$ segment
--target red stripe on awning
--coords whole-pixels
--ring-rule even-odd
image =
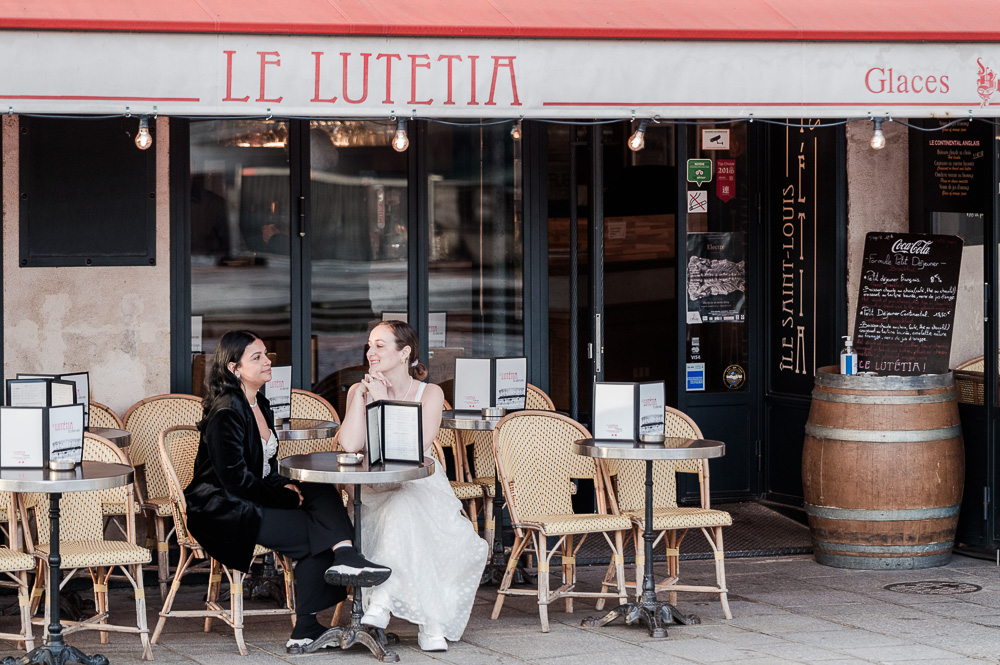
[[[0,29],[136,32],[172,32],[328,35],[356,35],[657,40],[912,41],[972,42],[1000,40],[1000,14],[995,0],[879,0],[631,0],[341,0],[294,0],[282,3],[269,0],[93,0],[0,0]]]

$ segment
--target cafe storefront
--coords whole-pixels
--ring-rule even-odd
[[[204,3],[214,14],[178,5],[174,16],[91,16],[83,8],[41,7],[36,15],[0,17],[0,51],[19,66],[0,75],[3,108],[4,302],[4,371],[91,368],[96,398],[121,410],[152,393],[197,391],[205,357],[224,330],[248,326],[263,335],[298,387],[315,390],[341,410],[346,388],[360,376],[368,330],[377,320],[406,316],[419,332],[433,381],[448,382],[456,357],[526,355],[530,382],[547,391],[559,408],[587,423],[593,381],[666,380],[668,401],[692,416],[708,438],[726,441],[727,455],[713,465],[713,491],[721,499],[763,498],[801,504],[801,447],[815,368],[834,363],[853,318],[865,232],[876,230],[952,233],[966,237],[952,367],[980,357],[986,377],[997,374],[997,270],[997,149],[992,101],[1000,68],[999,25],[985,33],[981,16],[947,32],[929,20],[874,32],[857,17],[828,17],[812,2],[774,10],[773,3],[746,3],[731,17],[713,17],[647,2],[632,23],[594,5],[590,14],[554,8],[465,3],[451,7],[399,5],[392,20],[331,3],[307,3],[301,19],[274,18],[222,1]],[[970,544],[994,548],[996,383],[986,381],[981,404],[966,404],[968,473],[963,521]],[[134,143],[142,121],[148,125],[153,147],[141,152]],[[871,148],[876,130],[886,138],[883,150]]]

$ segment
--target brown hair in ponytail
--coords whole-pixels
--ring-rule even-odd
[[[386,320],[377,325],[389,327],[396,340],[396,349],[401,350],[406,346],[410,346],[411,354],[408,360],[408,372],[414,379],[423,380],[428,377],[428,368],[418,359],[419,347],[419,340],[415,329],[406,322],[398,320]]]

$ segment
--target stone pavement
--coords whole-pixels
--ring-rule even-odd
[[[581,627],[580,620],[594,613],[592,601],[576,600],[576,613],[566,614],[562,603],[550,607],[551,633],[540,632],[536,605],[529,598],[508,598],[498,621],[489,619],[496,587],[481,587],[463,640],[444,653],[422,653],[416,645],[416,627],[393,620],[389,627],[401,637],[396,649],[402,663],[448,663],[476,665],[597,663],[601,665],[652,663],[663,665],[701,663],[750,665],[892,663],[947,665],[1000,662],[1000,571],[993,562],[956,555],[948,566],[916,571],[849,571],[819,566],[808,556],[729,560],[726,564],[733,620],[724,620],[719,602],[709,595],[680,594],[680,610],[700,614],[702,625],[670,625],[667,639],[650,639],[644,627],[616,624],[594,629]],[[316,655],[288,656],[283,645],[291,629],[287,618],[254,617],[247,620],[246,638],[251,654],[241,658],[229,629],[216,621],[210,634],[201,632],[201,620],[170,619],[158,645],[153,646],[156,662],[222,665],[316,665],[321,662],[363,664],[376,662],[363,647]],[[112,633],[109,644],[100,645],[96,631],[70,634],[68,642],[90,654],[104,653],[114,665],[141,664],[137,636]],[[982,586],[979,591],[954,595],[899,593],[882,588],[889,584],[918,581],[944,581]],[[711,561],[683,561],[681,571],[686,581],[710,581],[714,575]],[[116,621],[128,621],[132,606],[130,590],[113,590],[112,606]],[[603,577],[603,568],[581,568],[580,587],[592,591]],[[201,587],[183,586],[176,608],[197,606]],[[150,606],[159,603],[155,585],[146,589]],[[156,608],[149,608],[150,630],[156,624]],[[15,655],[12,643],[4,642],[4,655]],[[2,617],[2,630],[17,619]]]

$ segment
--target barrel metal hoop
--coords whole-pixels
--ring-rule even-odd
[[[815,384],[824,387],[865,390],[914,390],[949,387],[954,384],[954,377],[952,372],[914,376],[872,376],[842,375],[834,372],[835,366],[818,368],[815,377]]]
[[[955,541],[949,541],[917,545],[899,545],[877,546],[853,544],[835,543],[813,539],[814,546],[828,551],[843,552],[890,554],[896,553],[909,554],[920,554],[928,552],[935,552],[952,549]]]
[[[818,563],[833,567],[849,569],[879,570],[888,569],[917,569],[935,567],[947,564],[951,558],[951,551],[926,556],[892,557],[857,556],[830,554],[815,550],[814,555]]]
[[[805,502],[804,507],[807,515],[820,518],[839,520],[866,521],[913,521],[957,516],[960,512],[961,504],[950,506],[930,508],[884,510],[870,509],[852,509],[813,505]]]
[[[866,404],[879,405],[883,404],[892,405],[919,404],[939,403],[956,401],[956,396],[954,392],[919,395],[860,395],[836,393],[830,393],[825,391],[813,390],[812,399],[820,401],[859,404]]]
[[[920,442],[944,440],[962,436],[962,427],[958,425],[943,428],[920,430],[860,430],[829,427],[807,423],[805,427],[805,433],[809,436],[820,439],[866,442]]]

